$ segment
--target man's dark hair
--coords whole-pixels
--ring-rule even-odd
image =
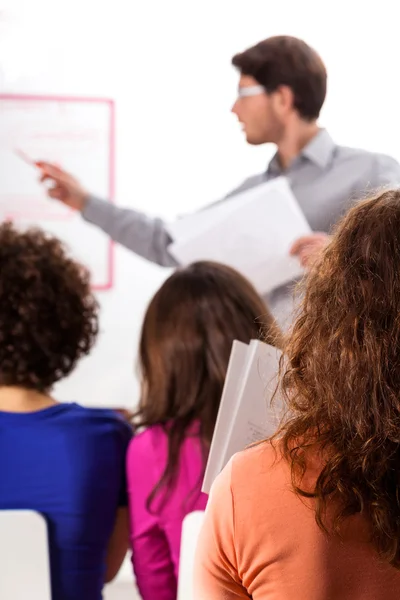
[[[327,76],[326,69],[319,54],[303,41],[294,37],[286,36],[274,36],[261,42],[241,53],[235,55],[232,60],[232,64],[244,75],[251,76],[271,94],[281,86],[287,86],[292,90],[294,98],[294,107],[302,118],[308,121],[317,120],[326,96]]]

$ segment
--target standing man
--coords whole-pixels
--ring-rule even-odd
[[[248,143],[254,145],[273,143],[278,149],[264,173],[249,178],[226,197],[225,201],[240,191],[244,191],[281,175],[288,178],[294,194],[314,234],[298,240],[290,250],[306,267],[327,243],[330,229],[351,204],[367,192],[383,186],[400,184],[400,166],[392,157],[356,149],[338,146],[326,131],[320,128],[317,121],[326,96],[327,72],[319,55],[303,41],[289,36],[275,36],[267,39],[233,57],[232,61],[240,76],[237,99],[232,109],[242,126]],[[84,219],[99,227],[113,239],[143,257],[160,265],[169,266],[177,265],[167,250],[171,240],[162,220],[154,219],[134,210],[119,208],[92,196],[70,175],[47,163],[39,163],[43,170],[42,179],[54,180],[49,195],[80,211]],[[292,285],[286,285],[272,291],[266,299],[281,325],[285,325],[292,308]]]

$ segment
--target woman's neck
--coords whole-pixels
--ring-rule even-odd
[[[2,386],[0,389],[0,412],[6,412],[23,413],[34,412],[45,409],[58,403],[55,400],[45,393],[20,387]]]

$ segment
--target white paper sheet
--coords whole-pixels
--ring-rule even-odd
[[[276,389],[279,361],[281,355],[280,350],[254,339],[247,348],[244,358],[244,349],[233,348],[211,446],[202,488],[203,492],[208,493],[215,478],[235,453],[242,450],[251,443],[259,441],[272,435],[278,427],[282,413],[282,405],[278,396],[271,407],[271,398]]]
[[[277,178],[246,191],[236,194],[229,198],[218,201],[194,213],[189,214],[175,220],[174,222],[166,224],[166,228],[169,234],[175,242],[181,241],[195,237],[201,232],[207,230],[240,206],[252,201],[253,197],[252,191],[261,188],[261,194],[277,193],[282,194],[292,194],[288,181],[285,177],[277,177]]]
[[[281,178],[239,194],[236,198],[186,218],[187,229],[179,227],[175,229],[179,236],[176,241],[169,246],[169,251],[179,263],[185,265],[200,260],[212,260],[226,264],[238,270],[251,280],[258,291],[263,294],[302,275],[303,271],[297,259],[289,256],[290,247],[296,239],[312,232],[286,180]]]
[[[220,458],[225,454],[225,450],[232,426],[232,416],[236,409],[236,403],[239,398],[239,392],[243,378],[244,370],[247,362],[249,345],[236,340],[233,343],[224,386],[210,450],[203,482],[203,492],[205,488],[208,492],[212,483],[221,469],[221,462]]]
[[[223,467],[235,453],[242,450],[247,446],[253,443],[264,439],[272,435],[278,427],[281,414],[278,399],[271,407],[271,398],[276,388],[279,365],[280,351],[273,347],[253,339],[250,344],[248,352],[248,359],[245,372],[236,405],[236,411],[232,416],[232,426],[222,459]]]

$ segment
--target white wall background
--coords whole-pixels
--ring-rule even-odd
[[[171,219],[221,196],[248,175],[264,169],[272,149],[247,147],[229,110],[235,96],[237,77],[229,62],[233,54],[266,37],[275,34],[291,34],[304,38],[318,50],[327,64],[329,75],[329,93],[322,121],[338,142],[389,153],[400,159],[397,127],[400,95],[397,4],[392,0],[384,0],[368,5],[360,0],[328,2],[313,0],[274,2],[267,0],[203,0],[197,3],[186,0],[0,0],[0,90],[10,92],[101,96],[115,98],[117,111],[116,180],[117,204],[133,207]],[[94,352],[58,390],[59,398],[90,404],[133,407],[137,399],[137,386],[133,371],[136,344],[142,316],[149,299],[168,272],[152,265],[119,248],[117,252],[115,291],[100,295],[102,310],[102,335]]]

